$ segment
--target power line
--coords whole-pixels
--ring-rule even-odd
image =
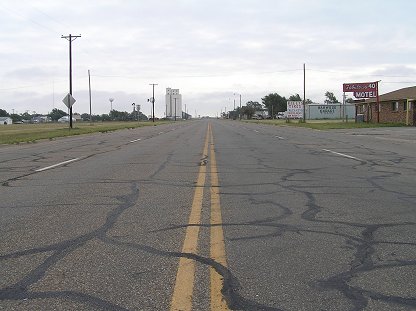
[[[48,82],[36,84],[30,85],[21,86],[8,88],[4,88],[0,89],[0,93],[2,91],[9,91],[21,89],[30,88],[46,85],[49,85],[53,83],[53,80],[52,82]],[[62,83],[63,83],[63,81],[59,82]]]
[[[303,71],[303,69],[289,69],[287,70],[283,70],[269,71],[263,72],[233,73],[206,74],[204,76],[203,74],[189,75],[174,75],[170,77],[181,78],[197,78],[218,77],[232,76],[239,75],[255,75],[264,74],[285,73],[290,72]],[[92,74],[91,76],[102,78],[113,78],[134,79],[148,79],[141,76],[142,77],[134,76],[111,75],[106,75]]]
[[[416,81],[397,81],[393,82],[393,81],[390,82],[382,81],[383,83],[388,84],[416,84]]]

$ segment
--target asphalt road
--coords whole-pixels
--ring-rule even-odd
[[[205,119],[159,126],[67,138],[13,146],[0,146],[0,310],[351,310],[416,310],[416,128],[395,128],[323,131],[242,123],[237,121]]]

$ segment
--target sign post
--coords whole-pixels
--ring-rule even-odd
[[[71,111],[71,109],[73,105],[76,101],[69,92],[63,99],[62,101]],[[69,118],[71,119],[69,120],[70,128],[72,128],[72,115],[71,112]]]

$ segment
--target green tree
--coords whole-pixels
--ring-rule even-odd
[[[251,106],[242,106],[241,109],[241,113],[244,117],[244,115],[248,118],[246,119],[251,119],[253,116],[255,112],[255,109]]]
[[[23,120],[30,120],[32,116],[27,112],[26,112],[21,115]]]
[[[8,117],[9,115],[6,110],[0,109],[0,117]]]
[[[11,117],[13,122],[22,121],[22,119],[21,115],[17,114],[11,114],[10,117]]]
[[[148,119],[148,117],[140,111],[139,112],[139,120],[142,121],[147,121]]]
[[[293,94],[295,95],[291,95],[288,99],[288,101],[302,101],[303,103],[303,100],[299,94]],[[313,101],[311,99],[307,98],[305,100],[306,105],[313,104]]]
[[[112,120],[109,114],[102,114],[100,118],[101,118],[102,121],[110,121]]]
[[[302,101],[302,100],[299,94],[293,94],[295,95],[291,95],[288,99],[288,101]]]
[[[81,114],[81,119],[84,121],[89,121],[90,119],[90,114],[86,113],[82,113],[84,114]],[[93,117],[92,115],[91,117]]]
[[[332,104],[337,103],[339,102],[335,96],[334,93],[327,91],[325,94],[326,99],[324,100],[325,104]]]
[[[118,111],[113,109],[110,113],[110,116],[112,120],[121,121],[126,121],[130,119],[129,117],[129,113],[128,112],[124,112]]]
[[[67,115],[67,113],[63,111],[56,108],[55,108],[47,115],[53,120],[51,121],[56,121],[62,117]]]
[[[246,104],[247,107],[251,107],[252,108],[256,111],[259,111],[264,109],[263,105],[256,101],[248,101]]]
[[[277,113],[278,112],[283,112],[287,110],[287,101],[285,97],[283,97],[276,93],[272,93],[268,95],[266,95],[263,99],[262,97],[262,102],[268,110],[269,114],[271,116]]]

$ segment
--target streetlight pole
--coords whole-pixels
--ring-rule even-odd
[[[241,114],[241,108],[242,110],[241,103],[241,94],[237,93],[234,93],[234,97],[235,95],[239,95],[239,105],[240,107],[239,111],[240,109],[239,114],[239,119],[241,120],[242,115]],[[235,98],[234,101],[235,103]]]
[[[303,98],[303,122],[306,123],[306,75],[305,62],[303,65]]]
[[[91,85],[90,70],[88,70],[89,86],[89,98],[90,114],[90,124],[92,121],[92,111],[91,96]]]
[[[155,85],[159,85],[158,84],[152,83],[148,85],[152,85],[153,92],[152,93],[152,117],[154,123],[155,121],[155,117],[154,104],[155,100],[154,95],[154,89]]]
[[[241,107],[242,109],[241,104],[241,94],[239,94],[240,104],[240,121],[241,119]]]

